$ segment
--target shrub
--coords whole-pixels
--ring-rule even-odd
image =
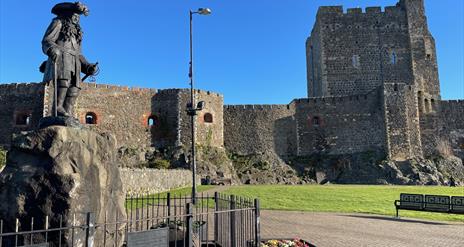
[[[170,161],[163,159],[157,159],[150,161],[148,164],[148,168],[161,169],[168,169],[170,166]]]

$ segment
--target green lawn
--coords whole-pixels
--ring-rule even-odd
[[[297,185],[293,186],[289,185],[258,185],[254,186],[239,186],[233,187],[225,192],[226,193],[260,199],[261,209],[327,212],[364,213],[387,215],[394,216],[395,212],[394,201],[399,198],[400,193],[411,193],[441,195],[458,196],[464,196],[464,187],[421,186],[392,186],[370,185]],[[452,221],[459,221],[464,222],[464,216],[452,214],[432,213],[400,210],[400,216],[405,217],[420,218],[433,220]]]
[[[147,205],[156,204],[158,203],[158,198],[160,199],[159,203],[161,204],[165,203],[164,200],[167,196],[167,192],[164,192],[156,194],[144,195],[139,198],[130,198],[126,199],[125,203],[125,207],[129,209],[130,208],[134,209],[143,207]],[[184,188],[176,189],[169,191],[173,200],[176,197],[190,197],[192,191],[191,187],[186,187]],[[209,185],[201,185],[197,187],[197,196],[201,195],[200,193],[204,191],[209,190],[215,186]]]

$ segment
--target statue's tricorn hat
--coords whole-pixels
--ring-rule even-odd
[[[59,3],[54,6],[51,11],[54,14],[58,16],[67,15],[71,15],[75,13],[80,15],[84,14],[83,15],[87,16],[89,12],[87,6],[79,2],[71,3],[73,2],[62,2],[64,3]]]

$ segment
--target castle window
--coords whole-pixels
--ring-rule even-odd
[[[312,119],[312,125],[315,127],[319,127],[321,122],[320,119],[320,117],[316,116],[315,115]]]
[[[359,55],[353,55],[352,60],[352,64],[354,68],[359,68],[360,66],[360,59]]]
[[[85,116],[85,123],[88,124],[97,124],[97,115],[95,113],[91,112],[87,112]]]
[[[429,61],[431,58],[431,54],[426,54],[426,57]]]
[[[390,61],[391,59],[391,64],[396,64],[397,62],[397,56],[395,52],[392,52],[391,54]]]
[[[154,126],[156,125],[158,121],[156,117],[156,116],[153,115],[151,116],[147,119],[147,124],[149,127]]]
[[[394,91],[398,91],[398,85],[396,84],[394,84]]]
[[[16,115],[15,120],[15,124],[18,125],[29,125],[30,123],[30,118],[31,118],[30,114],[26,113],[20,113]]]
[[[213,123],[213,117],[211,113],[205,113],[203,117],[204,122],[207,123]]]
[[[428,99],[424,99],[425,110],[425,114],[426,113],[430,112],[429,103]]]

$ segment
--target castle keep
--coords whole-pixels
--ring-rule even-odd
[[[428,30],[423,0],[400,0],[396,6],[384,7],[355,8],[344,11],[342,6],[320,7],[310,36],[306,41],[308,98],[294,100],[287,104],[279,105],[224,105],[222,94],[198,90],[196,98],[206,102],[206,108],[198,114],[197,140],[200,145],[224,148],[230,152],[245,155],[272,151],[281,157],[310,155],[324,150],[331,154],[350,154],[369,151],[381,152],[391,159],[400,161],[416,157],[426,157],[443,152],[451,152],[464,159],[464,101],[441,101],[434,39]],[[98,132],[111,132],[116,136],[119,146],[139,146],[171,147],[188,146],[190,138],[190,120],[186,112],[190,91],[186,89],[166,89],[162,90],[131,88],[91,83],[84,83],[74,114],[79,120]],[[12,133],[36,128],[40,118],[50,114],[53,88],[40,83],[18,84],[0,84],[0,118],[3,124],[0,128],[0,145],[9,147]]]

